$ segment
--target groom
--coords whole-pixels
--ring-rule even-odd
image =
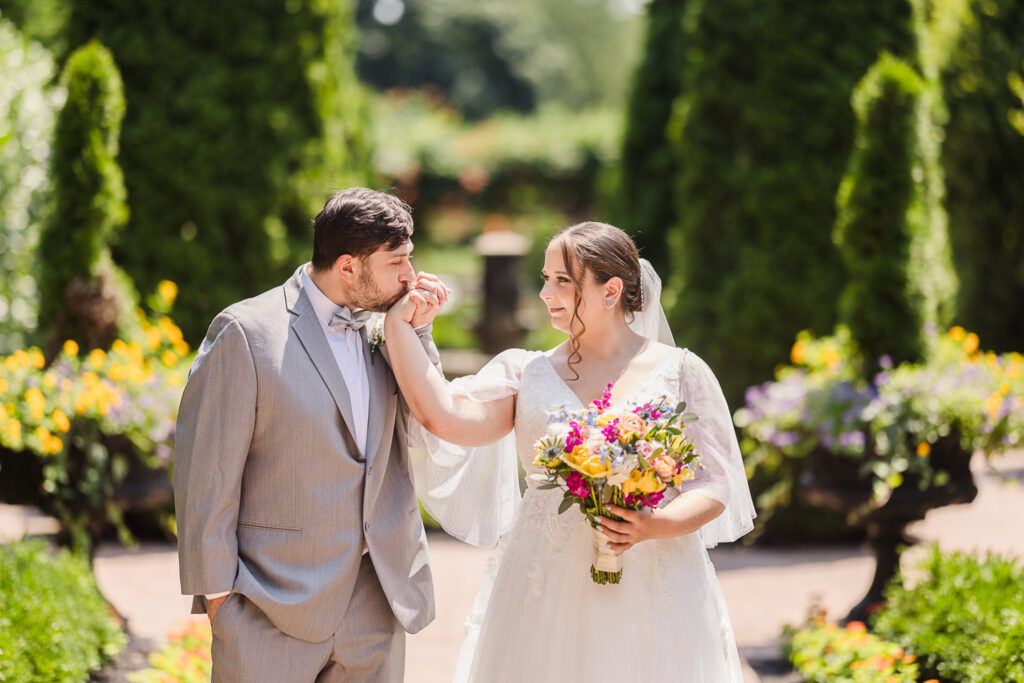
[[[193,613],[207,612],[213,628],[213,682],[402,681],[404,665],[404,631],[416,633],[434,619],[434,596],[424,531],[410,473],[405,426],[407,413],[388,365],[369,346],[367,323],[372,311],[385,311],[408,291],[419,303],[412,321],[435,365],[438,357],[428,328],[448,292],[434,276],[415,273],[410,263],[412,222],[408,206],[391,195],[356,187],[335,193],[314,220],[313,263],[301,266],[284,285],[229,307],[215,318],[195,360],[181,401],[177,427],[174,479],[182,593],[194,595]]]

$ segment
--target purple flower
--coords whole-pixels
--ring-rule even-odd
[[[890,355],[884,355],[880,357],[878,362],[880,367],[887,369],[893,368],[893,361]]]

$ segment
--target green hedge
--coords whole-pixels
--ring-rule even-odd
[[[355,35],[350,3],[315,0],[258,0],[242,3],[211,3],[199,0],[141,5],[134,0],[73,0],[68,32],[71,49],[97,38],[110,49],[122,74],[127,105],[119,159],[125,175],[132,221],[113,249],[115,260],[132,276],[140,291],[152,291],[162,278],[176,281],[188,306],[179,313],[186,339],[200,341],[212,317],[227,304],[283,282],[299,262],[310,257],[311,219],[333,188],[367,181],[366,98],[352,70]]]
[[[858,119],[856,144],[847,175],[839,186],[837,236],[849,279],[840,301],[840,318],[847,324],[865,359],[865,373],[871,377],[878,369],[878,358],[888,355],[892,363],[921,361],[924,350],[924,323],[946,327],[955,290],[942,209],[930,201],[929,181],[937,169],[924,154],[925,146],[921,144],[921,120],[929,114],[924,105],[925,82],[911,66],[885,53],[864,77],[854,93],[853,102]]]
[[[851,152],[856,124],[849,98],[857,82],[885,49],[898,56],[916,54],[911,7],[907,0],[880,0],[866,4],[833,0],[795,5],[781,0],[705,0],[697,4],[687,41],[681,91],[670,126],[670,138],[681,165],[675,192],[680,219],[674,265],[683,274],[671,291],[678,298],[670,319],[682,342],[703,356],[716,371],[732,404],[738,405],[745,387],[770,377],[775,364],[786,357],[794,333],[804,328],[822,332],[832,329],[844,273],[831,233],[836,219],[835,196]]]
[[[87,681],[90,672],[99,669],[119,652],[127,640],[108,605],[100,594],[86,559],[66,551],[54,552],[43,542],[33,541],[0,546],[0,679],[6,683],[50,683],[54,681]]]
[[[673,264],[666,246],[667,237],[678,220],[673,190],[680,161],[676,159],[668,139],[667,126],[671,116],[673,104],[680,91],[685,48],[687,41],[683,23],[688,5],[684,0],[652,0],[647,8],[648,24],[643,56],[635,71],[627,112],[627,122],[622,149],[620,178],[613,222],[631,234],[642,255],[650,260],[666,282],[673,274]]]
[[[1019,75],[1024,67],[1024,8],[1019,0],[965,0],[967,14],[959,24],[960,33],[940,71],[948,117],[941,157],[946,176],[950,234],[960,285],[957,321],[978,333],[986,345],[996,350],[1019,350],[1024,339],[1024,316],[1019,314],[1024,296],[1024,199],[1020,176],[1024,163],[1024,136],[1012,126],[1013,112],[1020,109],[1021,98],[1013,92],[1013,73]],[[946,0],[935,3],[945,9],[962,3]]]
[[[1001,558],[991,554],[982,560],[960,552],[943,555],[935,545],[920,568],[925,575],[913,584],[891,583],[886,593],[887,607],[875,618],[874,629],[879,635],[917,653],[922,671],[927,675],[961,683],[982,683],[1024,680],[1024,566],[1018,561]]]
[[[60,81],[68,96],[57,120],[51,169],[54,186],[54,206],[41,235],[38,251],[40,293],[39,316],[41,329],[58,344],[71,337],[88,347],[106,347],[117,336],[119,320],[134,312],[134,294],[129,283],[115,271],[107,246],[128,219],[123,176],[116,159],[125,104],[121,79],[109,50],[94,41],[76,50],[67,61]],[[48,355],[55,356],[55,347]]]

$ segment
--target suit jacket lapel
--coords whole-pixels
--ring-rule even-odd
[[[354,431],[351,426],[354,422],[350,397],[343,377],[328,343],[323,329],[307,296],[301,290],[301,268],[285,285],[285,296],[287,305],[295,316],[291,326],[329,390],[342,416],[355,444]],[[352,456],[358,458],[360,454],[356,452]]]
[[[367,334],[373,323],[372,318],[370,322],[361,332],[363,340],[362,348],[365,366],[367,370],[369,393],[369,404],[366,449],[366,456],[368,465],[379,451],[390,446],[391,439],[384,437],[393,433],[394,427],[395,407],[393,402],[397,400],[396,388],[388,370],[387,364],[378,351],[371,359]]]

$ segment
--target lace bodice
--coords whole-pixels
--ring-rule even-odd
[[[452,381],[452,393],[482,402],[517,394],[514,430],[496,443],[485,447],[462,447],[439,440],[421,428],[409,430],[413,445],[427,450],[412,454],[418,493],[428,512],[452,535],[475,545],[494,545],[512,526],[521,494],[519,488],[519,466],[533,474],[533,443],[547,431],[547,412],[563,404],[572,409],[583,407],[573,390],[558,376],[548,359],[540,352],[511,349],[496,356],[479,373]],[[711,370],[700,358],[685,349],[674,349],[617,402],[638,403],[665,397],[672,402],[682,400],[701,418],[687,427],[705,468],[700,478],[683,483],[682,491],[695,490],[726,505],[726,512],[700,530],[707,546],[735,539],[752,528],[753,508],[731,417],[720,387]],[[534,483],[527,477],[528,487]]]

